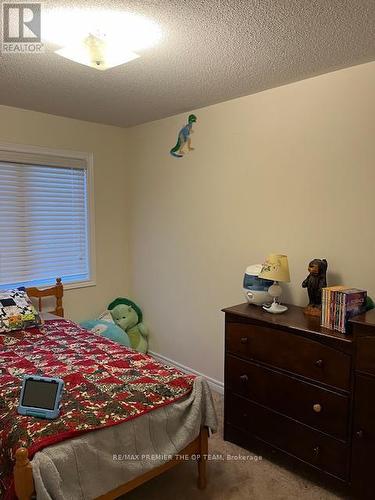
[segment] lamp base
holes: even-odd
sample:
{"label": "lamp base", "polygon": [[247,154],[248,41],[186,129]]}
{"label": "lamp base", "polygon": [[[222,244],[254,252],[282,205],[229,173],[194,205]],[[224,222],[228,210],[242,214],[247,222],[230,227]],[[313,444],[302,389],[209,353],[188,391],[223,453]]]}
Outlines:
{"label": "lamp base", "polygon": [[270,313],[277,314],[283,313],[284,312],[288,310],[288,307],[284,305],[278,304],[278,303],[274,301],[270,306],[264,305],[263,304],[263,309]]}

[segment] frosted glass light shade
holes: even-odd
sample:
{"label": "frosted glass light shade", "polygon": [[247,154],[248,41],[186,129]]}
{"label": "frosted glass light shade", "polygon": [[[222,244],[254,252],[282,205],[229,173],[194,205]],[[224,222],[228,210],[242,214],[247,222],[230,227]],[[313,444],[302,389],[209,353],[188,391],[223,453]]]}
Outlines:
{"label": "frosted glass light shade", "polygon": [[274,284],[269,287],[268,290],[269,295],[275,299],[276,299],[282,295],[282,289],[280,285],[276,282],[274,282]]}
{"label": "frosted glass light shade", "polygon": [[139,57],[139,55],[121,46],[111,44],[104,38],[103,38],[90,34],[73,46],[66,46],[54,52],[57,54],[71,60],[102,71],[131,61]]}

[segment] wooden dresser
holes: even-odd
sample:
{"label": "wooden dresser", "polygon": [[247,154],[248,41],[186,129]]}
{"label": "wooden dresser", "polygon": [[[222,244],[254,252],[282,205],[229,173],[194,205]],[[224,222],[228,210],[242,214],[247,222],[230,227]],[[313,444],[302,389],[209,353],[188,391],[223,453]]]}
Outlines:
{"label": "wooden dresser", "polygon": [[375,448],[375,312],[371,311],[352,320],[350,326],[351,335],[345,335],[320,327],[320,318],[306,317],[301,307],[289,306],[288,312],[278,315],[273,315],[254,305],[242,304],[222,310],[225,314],[225,396],[224,439],[252,450],[260,449],[274,453],[316,472],[321,478],[330,478],[337,484],[350,488],[357,498],[375,498],[375,476],[372,472]]}

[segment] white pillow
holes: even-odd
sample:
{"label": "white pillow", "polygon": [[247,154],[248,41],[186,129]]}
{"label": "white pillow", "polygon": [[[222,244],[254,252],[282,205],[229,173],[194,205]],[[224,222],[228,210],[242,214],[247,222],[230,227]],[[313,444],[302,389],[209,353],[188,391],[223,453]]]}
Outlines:
{"label": "white pillow", "polygon": [[115,323],[110,312],[110,311],[107,310],[105,311],[96,319],[106,321],[111,323],[115,324]]}

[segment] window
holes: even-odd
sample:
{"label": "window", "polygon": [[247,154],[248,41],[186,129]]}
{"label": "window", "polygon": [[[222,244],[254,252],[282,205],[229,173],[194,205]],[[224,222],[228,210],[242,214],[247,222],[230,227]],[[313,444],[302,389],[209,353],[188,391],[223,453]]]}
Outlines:
{"label": "window", "polygon": [[90,221],[92,213],[92,177],[91,154],[55,152],[38,148],[18,148],[0,145],[0,288],[12,288],[20,286],[46,286],[55,282],[56,277],[61,277],[64,285],[79,286],[94,284],[93,241],[93,233]]}

